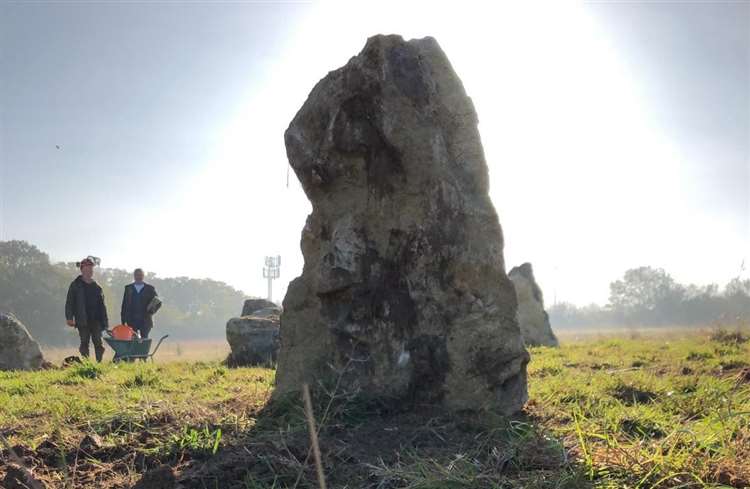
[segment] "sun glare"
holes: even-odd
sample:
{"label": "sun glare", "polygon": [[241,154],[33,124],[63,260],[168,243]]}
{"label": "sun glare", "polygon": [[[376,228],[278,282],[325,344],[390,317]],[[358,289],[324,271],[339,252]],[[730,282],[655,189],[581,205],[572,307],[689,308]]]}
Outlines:
{"label": "sun glare", "polygon": [[[165,237],[156,260],[165,274],[188,273],[184,265],[237,285],[250,294],[262,295],[265,287],[260,271],[264,254],[283,254],[283,285],[301,272],[303,262],[299,247],[299,233],[311,208],[292,172],[288,181],[283,131],[316,82],[330,70],[342,65],[364,45],[366,33],[398,33],[408,38],[430,35],[438,39],[475,103],[491,179],[491,194],[505,232],[507,267],[532,260],[540,283],[547,284],[559,299],[579,303],[594,300],[606,302],[607,285],[627,267],[645,263],[676,268],[701,243],[689,242],[692,228],[684,182],[675,176],[684,158],[655,123],[641,84],[591,13],[580,3],[556,2],[539,7],[537,3],[433,3],[379,4],[377,8],[354,3],[322,2],[296,27],[273,67],[257,76],[262,82],[238,102],[234,116],[215,129],[215,142],[201,170],[150,227]],[[675,253],[673,242],[659,244],[665,235],[685,235],[686,248]]]}

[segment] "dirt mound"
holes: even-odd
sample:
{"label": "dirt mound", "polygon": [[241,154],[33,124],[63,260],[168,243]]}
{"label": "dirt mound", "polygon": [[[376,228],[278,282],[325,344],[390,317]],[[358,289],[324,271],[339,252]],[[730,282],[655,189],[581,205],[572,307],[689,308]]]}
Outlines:
{"label": "dirt mound", "polygon": [[152,470],[146,472],[133,489],[173,489],[176,485],[176,479],[172,468],[166,465],[160,465],[160,466]]}

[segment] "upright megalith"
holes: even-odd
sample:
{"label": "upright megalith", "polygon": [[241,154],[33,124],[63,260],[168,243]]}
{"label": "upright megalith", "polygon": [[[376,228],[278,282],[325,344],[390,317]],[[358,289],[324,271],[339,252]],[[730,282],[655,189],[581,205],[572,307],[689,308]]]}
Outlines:
{"label": "upright megalith", "polygon": [[44,367],[44,359],[39,344],[34,340],[25,326],[13,315],[0,312],[0,371],[7,370],[36,370]]}
{"label": "upright megalith", "polygon": [[514,268],[510,271],[509,276],[515,287],[518,303],[517,317],[526,346],[558,346],[558,341],[551,328],[548,315],[544,308],[542,292],[535,279],[531,263],[525,263],[520,266]]}
{"label": "upright megalith", "polygon": [[405,42],[400,36],[376,36],[369,39],[360,54],[318,82],[284,134],[289,161],[313,206],[302,233],[301,246],[305,261],[302,275],[291,282],[283,306],[276,395],[297,390],[302,384],[333,375],[344,389],[361,388],[365,394],[424,402],[438,402],[455,409],[492,409],[506,414],[519,410],[527,399],[526,366],[528,359],[516,318],[516,294],[504,268],[502,231],[488,193],[488,176],[473,104],[436,40],[429,38]]}

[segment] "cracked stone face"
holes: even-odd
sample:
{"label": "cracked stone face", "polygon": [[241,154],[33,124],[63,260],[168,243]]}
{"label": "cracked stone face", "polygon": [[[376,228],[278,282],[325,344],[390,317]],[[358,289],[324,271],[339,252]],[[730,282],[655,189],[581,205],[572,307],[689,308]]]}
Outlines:
{"label": "cracked stone face", "polygon": [[360,54],[318,82],[284,134],[289,161],[314,208],[302,232],[301,246],[305,261],[303,273],[290,284],[283,306],[276,395],[298,390],[302,383],[338,375],[343,388],[360,388],[369,395],[442,404],[455,409],[490,409],[507,414],[519,410],[527,400],[526,367],[528,359],[517,321],[515,289],[504,271],[502,230],[488,194],[488,175],[474,107],[444,53],[433,38],[405,41],[400,36],[371,37]]}

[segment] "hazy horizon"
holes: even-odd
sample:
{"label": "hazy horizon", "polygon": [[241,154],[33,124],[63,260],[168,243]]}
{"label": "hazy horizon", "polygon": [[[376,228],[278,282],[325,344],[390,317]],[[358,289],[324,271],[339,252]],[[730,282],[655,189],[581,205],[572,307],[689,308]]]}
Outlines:
{"label": "hazy horizon", "polygon": [[221,280],[253,296],[266,296],[261,273],[264,255],[282,255],[282,274],[274,289],[274,300],[282,299],[287,283],[302,272],[299,236],[310,207],[292,171],[288,188],[283,132],[317,81],[360,51],[368,36],[393,32],[408,38],[432,36],[441,44],[474,102],[490,174],[491,195],[504,231],[506,269],[530,260],[548,301],[580,303],[606,302],[609,284],[629,268],[645,265],[664,268],[682,283],[725,283],[738,275],[750,249],[750,2],[679,3],[552,3],[447,6],[422,3],[369,5],[336,3],[6,3],[0,5],[0,240],[22,239],[33,243],[57,261],[74,261],[90,253],[101,257],[104,267],[131,269],[140,266],[163,277],[184,276]]}

